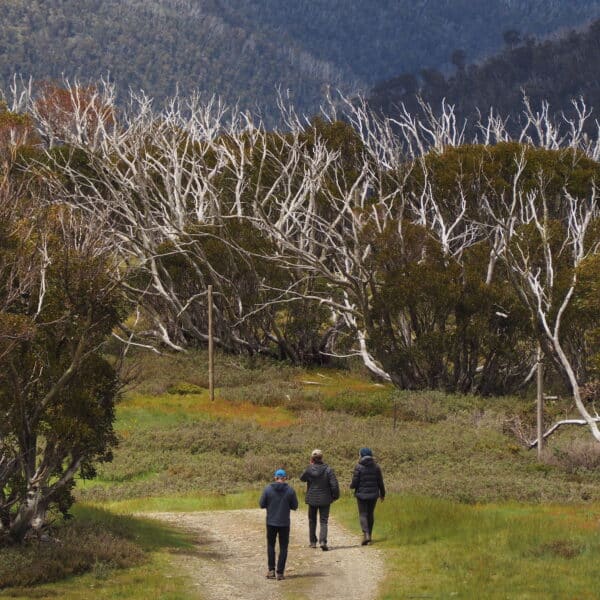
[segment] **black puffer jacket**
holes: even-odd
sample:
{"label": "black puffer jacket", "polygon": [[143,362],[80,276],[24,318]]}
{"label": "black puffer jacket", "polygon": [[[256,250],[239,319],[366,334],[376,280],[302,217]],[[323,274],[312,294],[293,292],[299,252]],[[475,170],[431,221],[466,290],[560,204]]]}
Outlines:
{"label": "black puffer jacket", "polygon": [[355,490],[355,496],[362,500],[376,499],[385,497],[385,490],[381,468],[375,461],[372,456],[364,456],[359,461],[354,470],[353,476],[350,488]]}
{"label": "black puffer jacket", "polygon": [[301,481],[307,482],[307,490],[305,502],[312,506],[323,506],[328,505],[339,498],[339,485],[335,473],[327,464],[321,463],[314,463],[309,465],[300,477]]}

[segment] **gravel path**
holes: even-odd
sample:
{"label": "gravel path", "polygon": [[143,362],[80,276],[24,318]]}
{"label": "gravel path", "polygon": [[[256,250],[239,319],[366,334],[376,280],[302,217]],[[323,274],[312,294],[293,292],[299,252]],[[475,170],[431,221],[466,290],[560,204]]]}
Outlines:
{"label": "gravel path", "polygon": [[197,551],[174,556],[175,566],[190,575],[201,600],[280,600],[322,598],[329,600],[375,600],[384,569],[382,553],[374,546],[361,547],[359,536],[349,533],[331,518],[329,522],[329,536],[330,552],[308,548],[308,526],[306,510],[303,505],[292,517],[291,535],[285,581],[266,580],[265,512],[259,509],[197,512],[191,513],[143,513],[144,517],[155,518],[191,532],[195,539]]}

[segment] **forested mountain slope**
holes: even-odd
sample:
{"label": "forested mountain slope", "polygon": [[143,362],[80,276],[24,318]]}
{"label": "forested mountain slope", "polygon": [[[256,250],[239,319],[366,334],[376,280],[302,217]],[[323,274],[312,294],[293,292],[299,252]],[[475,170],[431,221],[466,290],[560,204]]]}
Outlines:
{"label": "forested mountain slope", "polygon": [[582,98],[588,108],[595,108],[593,115],[596,119],[600,106],[600,19],[581,30],[567,32],[557,38],[538,41],[531,38],[519,39],[516,35],[513,46],[477,65],[464,66],[458,62],[456,72],[447,78],[437,71],[425,71],[416,75],[407,73],[381,83],[374,88],[369,101],[372,107],[390,116],[396,114],[402,104],[411,112],[417,110],[417,95],[434,107],[439,107],[443,99],[455,106],[456,113],[461,120],[466,119],[472,124],[478,120],[478,109],[485,115],[493,107],[497,112],[515,123],[524,109],[523,94],[527,96],[533,109],[540,110],[543,100],[548,102],[552,113],[573,112],[572,100]]}
{"label": "forested mountain slope", "polygon": [[[242,104],[252,107],[256,99],[266,96],[273,98],[276,83],[294,81],[297,85],[295,92],[306,102],[315,97],[323,82],[319,76],[306,72],[298,77],[298,67],[285,57],[285,49],[262,34],[246,28],[240,23],[226,17],[216,1],[208,0],[192,2],[104,0],[37,0],[29,1],[11,0],[3,3],[3,23],[0,27],[0,78],[5,84],[14,72],[39,79],[77,76],[94,79],[109,74],[121,90],[142,89],[151,96],[160,99],[175,93],[177,87],[186,94],[195,89],[222,95],[232,102],[239,99]],[[330,78],[337,82],[336,74],[332,72]]]}
{"label": "forested mountain slope", "polygon": [[452,51],[461,48],[472,60],[498,50],[503,44],[502,34],[505,30],[516,29],[534,35],[541,35],[568,25],[579,24],[600,13],[600,2],[585,0],[456,0],[378,0],[374,3],[355,0],[297,0],[291,3],[279,0],[247,0],[231,3],[239,6],[238,13],[273,30],[284,32],[287,38],[311,51],[314,56],[337,65],[344,72],[369,84],[404,71],[412,71],[426,67],[442,68],[450,64]]}
{"label": "forested mountain slope", "polygon": [[600,14],[600,0],[496,0],[492,2],[465,0],[378,0],[375,4],[358,0],[19,0],[0,0],[0,83],[5,84],[14,72],[43,79],[77,75],[94,79],[109,73],[122,89],[142,89],[158,99],[173,94],[177,85],[185,94],[194,88],[217,94],[251,109],[258,104],[272,107],[277,84],[290,91],[301,111],[314,111],[327,84],[350,90],[364,88],[398,73],[428,67],[447,68],[453,50],[460,49],[473,61],[501,47],[503,31],[514,28],[529,34],[542,35],[562,27],[578,25]]}

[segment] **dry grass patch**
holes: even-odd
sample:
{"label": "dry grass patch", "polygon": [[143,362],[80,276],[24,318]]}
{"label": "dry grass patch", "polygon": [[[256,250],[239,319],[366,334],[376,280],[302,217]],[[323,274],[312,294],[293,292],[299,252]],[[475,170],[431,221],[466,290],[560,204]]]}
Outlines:
{"label": "dry grass patch", "polygon": [[156,396],[150,396],[133,393],[129,394],[119,407],[120,416],[131,419],[135,417],[136,412],[154,413],[158,418],[160,415],[198,418],[213,417],[225,419],[236,419],[258,423],[265,427],[281,427],[291,424],[295,419],[294,415],[287,409],[281,406],[259,406],[249,401],[232,401],[224,399],[219,391],[215,400],[211,401],[207,392],[203,394],[164,394]]}

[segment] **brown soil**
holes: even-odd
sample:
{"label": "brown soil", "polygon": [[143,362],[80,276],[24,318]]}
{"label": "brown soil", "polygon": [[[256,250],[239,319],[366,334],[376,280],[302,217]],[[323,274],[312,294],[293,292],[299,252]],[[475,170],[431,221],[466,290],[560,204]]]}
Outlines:
{"label": "brown soil", "polygon": [[176,568],[188,573],[202,600],[276,600],[320,598],[331,600],[375,600],[384,572],[382,553],[374,546],[360,546],[360,537],[345,530],[331,517],[329,521],[329,552],[308,547],[308,524],[305,508],[301,507],[293,516],[287,567],[284,581],[267,580],[265,525],[265,513],[259,509],[197,512],[191,513],[143,513],[147,517],[152,517],[184,529],[194,536],[197,552],[175,555]]}

